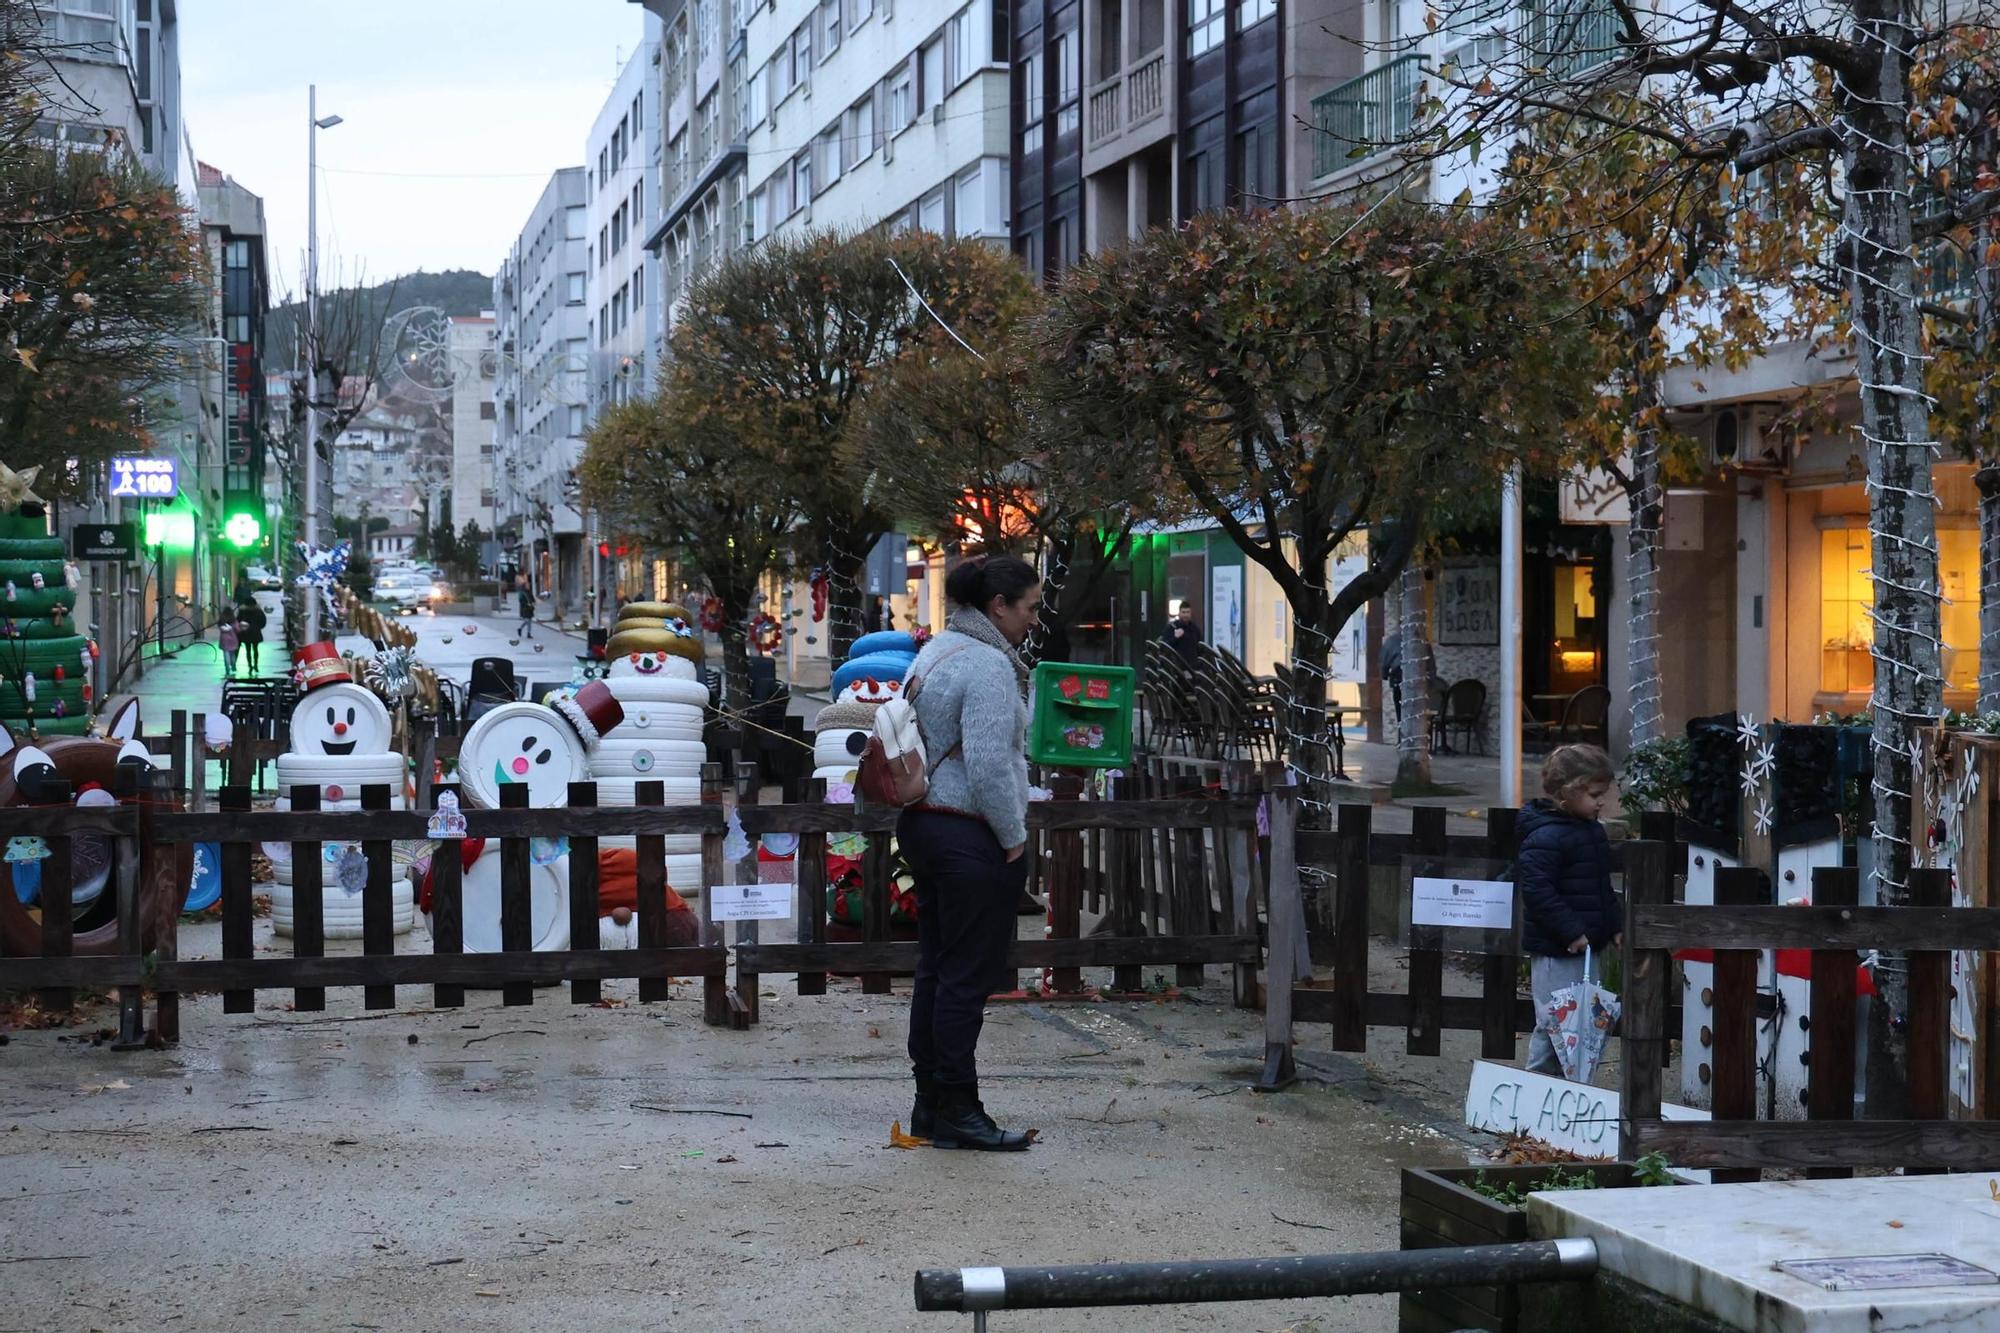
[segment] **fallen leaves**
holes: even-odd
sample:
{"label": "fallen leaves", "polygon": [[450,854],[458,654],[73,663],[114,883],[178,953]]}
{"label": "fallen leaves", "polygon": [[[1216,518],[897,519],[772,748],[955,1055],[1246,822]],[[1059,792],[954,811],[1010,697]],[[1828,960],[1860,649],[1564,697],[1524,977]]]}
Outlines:
{"label": "fallen leaves", "polygon": [[904,1133],[899,1120],[892,1122],[888,1147],[894,1149],[911,1150],[929,1146],[930,1142],[927,1138],[917,1137]]}

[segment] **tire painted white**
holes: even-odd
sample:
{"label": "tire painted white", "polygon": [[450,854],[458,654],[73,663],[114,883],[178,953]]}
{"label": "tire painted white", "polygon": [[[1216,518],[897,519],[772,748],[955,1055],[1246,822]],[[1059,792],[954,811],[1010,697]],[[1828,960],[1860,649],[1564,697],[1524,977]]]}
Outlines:
{"label": "tire painted white", "polygon": [[[323,885],[322,910],[324,936],[328,939],[358,939],[363,937],[363,895],[347,893],[336,885]],[[293,891],[287,864],[286,872],[271,885],[273,930],[279,937],[293,936],[295,919]],[[416,915],[413,891],[408,880],[392,881],[392,921],[395,935],[406,934],[412,929]]]}
{"label": "tire painted white", "polygon": [[821,767],[815,769],[810,776],[815,779],[824,780],[830,787],[841,784],[851,784],[856,781],[858,774],[856,766],[850,765]]}
{"label": "tire painted white", "polygon": [[[463,948],[466,953],[493,953],[501,951],[501,883],[499,844],[492,841],[464,874],[462,906]],[[562,950],[569,948],[568,895],[569,859],[560,858],[545,865],[530,865],[530,934],[534,951]]]}
{"label": "tire painted white", "polygon": [[343,682],[323,685],[308,692],[296,703],[291,719],[291,750],[305,757],[338,757],[334,746],[345,750],[345,758],[378,755],[389,751],[393,731],[387,707],[372,691],[355,684]]}
{"label": "tire painted white", "polygon": [[635,912],[622,926],[607,915],[599,919],[599,948],[605,950],[630,950],[638,947],[638,919]]}
{"label": "tire painted white", "polygon": [[816,734],[814,744],[814,762],[817,767],[852,766],[858,763],[861,753],[873,732],[867,730],[840,728],[820,731]]}
{"label": "tire painted white", "polygon": [[629,707],[631,703],[677,704],[691,706],[705,710],[710,701],[709,688],[699,680],[656,677],[613,676],[606,679],[605,684],[622,705]]}
{"label": "tire painted white", "polygon": [[583,742],[567,721],[547,707],[523,702],[502,703],[478,719],[467,732],[462,743],[458,775],[468,802],[479,808],[499,809],[499,788],[504,774],[509,786],[521,781],[528,785],[530,808],[556,808],[566,804],[568,783],[589,780],[588,757]]}
{"label": "tire painted white", "polygon": [[607,751],[601,748],[591,756],[591,771],[595,778],[628,778],[635,781],[679,778],[699,781],[701,768],[705,762],[706,749],[699,742],[640,743],[625,751]]}
{"label": "tire painted white", "polygon": [[280,785],[306,785],[336,782],[351,785],[370,783],[386,783],[399,787],[403,784],[407,770],[403,756],[396,754],[366,754],[338,757],[285,753],[277,757],[277,768]]}
{"label": "tire painted white", "polygon": [[642,779],[636,776],[597,776],[598,798],[600,806],[630,806],[636,804],[636,786],[641,780],[663,782],[665,804],[672,806],[700,804],[701,786],[699,779],[689,776],[661,776],[654,773]]}
{"label": "tire painted white", "polygon": [[[338,784],[331,784],[322,788],[319,813],[356,812],[363,810],[363,804],[356,794],[358,788],[345,787]],[[409,802],[403,790],[397,787],[391,794],[388,810],[401,811],[409,808]],[[338,799],[329,799],[326,793],[330,790],[341,790],[344,794]],[[281,791],[289,797],[292,787],[282,787]]]}
{"label": "tire painted white", "polygon": [[[669,835],[664,840],[664,852],[668,857],[685,856],[700,857],[702,838],[698,835]],[[599,844],[600,850],[621,850],[636,851],[638,839],[634,836],[601,837]]]}

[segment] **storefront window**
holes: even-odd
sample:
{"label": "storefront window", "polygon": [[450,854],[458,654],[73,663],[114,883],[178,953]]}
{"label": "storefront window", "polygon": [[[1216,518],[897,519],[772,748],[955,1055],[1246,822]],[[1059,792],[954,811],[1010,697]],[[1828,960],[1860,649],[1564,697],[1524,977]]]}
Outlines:
{"label": "storefront window", "polygon": [[1568,693],[1600,682],[1598,651],[1599,626],[1593,567],[1587,564],[1560,564],[1554,567],[1554,642],[1550,666],[1551,692]]}
{"label": "storefront window", "polygon": [[[1870,534],[1863,526],[1829,529],[1821,533],[1822,658],[1820,688],[1822,692],[1856,694],[1872,691],[1874,676],[1871,648],[1874,628],[1869,613],[1873,601]],[[1947,691],[1975,691],[1978,674],[1978,543],[1976,529],[1945,528],[1938,530],[1939,566],[1945,602],[1941,609],[1944,672]]]}

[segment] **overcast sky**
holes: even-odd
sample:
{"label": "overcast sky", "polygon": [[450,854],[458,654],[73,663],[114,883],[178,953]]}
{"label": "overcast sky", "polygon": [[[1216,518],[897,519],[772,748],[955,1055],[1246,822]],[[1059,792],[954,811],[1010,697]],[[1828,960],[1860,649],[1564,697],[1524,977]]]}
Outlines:
{"label": "overcast sky", "polygon": [[643,41],[644,11],[629,0],[183,0],[179,6],[184,115],[197,156],[265,198],[273,295],[299,290],[306,238],[308,84],[318,83],[320,113],[345,119],[319,136],[321,280],[329,286],[335,260],[348,281],[362,267],[371,282],[418,269],[472,268],[490,274],[524,224],[551,171],[583,162],[585,137],[622,64]]}

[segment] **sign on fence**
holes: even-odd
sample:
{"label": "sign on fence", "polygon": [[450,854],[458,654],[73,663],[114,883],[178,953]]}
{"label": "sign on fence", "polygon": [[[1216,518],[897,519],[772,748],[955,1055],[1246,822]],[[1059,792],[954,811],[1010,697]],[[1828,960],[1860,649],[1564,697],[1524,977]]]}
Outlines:
{"label": "sign on fence", "polygon": [[762,884],[723,885],[709,886],[714,921],[773,920],[789,920],[793,915],[793,886],[789,884]]}
{"label": "sign on fence", "polygon": [[[1584,1157],[1615,1158],[1619,1147],[1620,1094],[1616,1091],[1577,1083],[1491,1061],[1474,1061],[1465,1104],[1465,1122],[1471,1128],[1502,1134],[1524,1134],[1533,1139]],[[1661,1112],[1667,1120],[1708,1120],[1708,1112],[1665,1103]]]}
{"label": "sign on fence", "polygon": [[1514,884],[1503,880],[1441,878],[1417,876],[1412,881],[1411,925],[1507,930],[1513,927]]}

